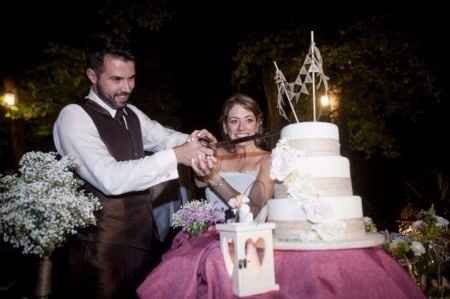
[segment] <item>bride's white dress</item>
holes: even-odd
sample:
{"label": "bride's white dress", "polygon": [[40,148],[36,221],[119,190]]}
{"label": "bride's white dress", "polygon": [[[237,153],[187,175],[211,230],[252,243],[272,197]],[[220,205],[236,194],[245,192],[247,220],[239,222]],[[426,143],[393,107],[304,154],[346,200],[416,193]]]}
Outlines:
{"label": "bride's white dress", "polygon": [[[256,171],[236,172],[229,172],[221,171],[220,174],[227,183],[229,184],[237,191],[248,196],[251,189],[256,179],[257,173]],[[206,199],[213,202],[217,202],[219,206],[225,210],[227,209],[227,207],[214,191],[207,187],[205,190],[205,195]]]}

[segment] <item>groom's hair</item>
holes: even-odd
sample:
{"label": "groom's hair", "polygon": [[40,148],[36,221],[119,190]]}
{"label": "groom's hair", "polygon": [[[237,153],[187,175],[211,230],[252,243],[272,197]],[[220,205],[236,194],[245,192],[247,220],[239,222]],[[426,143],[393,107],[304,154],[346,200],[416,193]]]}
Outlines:
{"label": "groom's hair", "polygon": [[86,48],[86,54],[87,66],[97,72],[101,71],[102,69],[105,56],[108,55],[118,57],[126,61],[135,61],[135,55],[131,46],[130,42],[124,35],[116,34],[104,34],[100,33],[91,36],[88,40]]}

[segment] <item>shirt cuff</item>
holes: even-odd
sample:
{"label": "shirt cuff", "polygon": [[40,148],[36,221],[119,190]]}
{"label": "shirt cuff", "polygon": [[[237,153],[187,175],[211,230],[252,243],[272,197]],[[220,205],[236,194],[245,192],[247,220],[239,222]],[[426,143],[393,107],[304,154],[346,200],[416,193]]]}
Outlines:
{"label": "shirt cuff", "polygon": [[153,186],[163,182],[179,178],[178,165],[175,153],[173,149],[169,149],[167,150],[159,151],[152,156],[153,160],[157,162],[157,168],[153,168],[159,172],[155,180]]}

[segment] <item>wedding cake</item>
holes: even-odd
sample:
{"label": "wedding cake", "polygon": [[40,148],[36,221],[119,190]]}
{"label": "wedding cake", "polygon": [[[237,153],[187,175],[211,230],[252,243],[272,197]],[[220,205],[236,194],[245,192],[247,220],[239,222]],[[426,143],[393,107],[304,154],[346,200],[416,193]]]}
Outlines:
{"label": "wedding cake", "polygon": [[282,129],[280,139],[272,153],[271,177],[277,181],[274,198],[268,201],[268,221],[276,223],[274,234],[276,248],[284,249],[331,249],[368,247],[382,244],[384,240],[383,235],[376,233],[366,233],[365,228],[361,197],[353,195],[349,160],[340,155],[339,133],[336,125],[325,122],[303,122],[288,125]]}

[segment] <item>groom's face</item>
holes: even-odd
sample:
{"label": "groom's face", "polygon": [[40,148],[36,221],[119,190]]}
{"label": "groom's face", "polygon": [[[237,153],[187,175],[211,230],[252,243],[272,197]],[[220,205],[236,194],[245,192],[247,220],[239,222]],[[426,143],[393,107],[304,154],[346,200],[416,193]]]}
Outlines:
{"label": "groom's face", "polygon": [[127,60],[121,57],[109,55],[105,55],[102,69],[95,71],[89,68],[87,73],[90,80],[93,85],[94,90],[103,101],[111,107],[115,109],[124,107],[128,102],[131,93],[135,86],[135,61]]}

